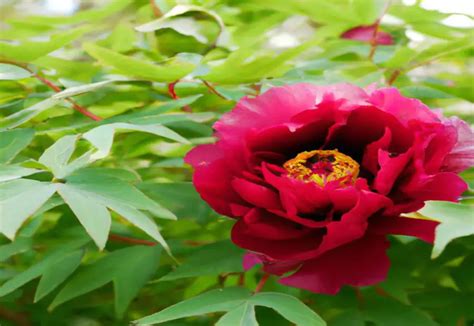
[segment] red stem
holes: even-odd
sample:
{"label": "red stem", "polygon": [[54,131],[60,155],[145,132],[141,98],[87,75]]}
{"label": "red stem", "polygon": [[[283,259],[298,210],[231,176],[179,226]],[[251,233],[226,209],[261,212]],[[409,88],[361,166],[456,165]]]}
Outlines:
{"label": "red stem", "polygon": [[[168,84],[168,92],[172,99],[176,100],[180,98],[179,97],[176,93],[175,88],[176,84],[181,80],[178,80],[174,82]],[[191,113],[192,111],[191,107],[187,105],[184,105],[182,109],[183,111]]]}
{"label": "red stem", "polygon": [[262,277],[256,287],[254,293],[258,293],[262,290],[270,275],[271,274],[265,273],[264,273]]}
{"label": "red stem", "polygon": [[162,13],[158,6],[156,4],[154,0],[150,0],[150,5],[152,9],[154,16],[158,18],[162,16]]}
{"label": "red stem", "polygon": [[158,243],[152,241],[141,239],[132,238],[119,235],[115,234],[109,234],[109,240],[117,242],[119,242],[136,245],[140,245],[153,246],[158,245]]}
{"label": "red stem", "polygon": [[371,47],[368,57],[372,62],[378,44],[377,41],[377,37],[379,30],[380,24],[383,17],[386,13],[387,12],[391,2],[391,0],[388,0],[381,15],[380,16],[376,21],[374,25],[374,29],[370,42]]}
{"label": "red stem", "polygon": [[394,71],[393,72],[389,77],[387,81],[387,84],[391,86],[396,80],[400,75],[401,73],[402,72],[398,69]]}
{"label": "red stem", "polygon": [[[72,107],[77,111],[95,121],[100,121],[103,119],[89,111],[84,107],[81,106],[71,99],[70,98],[66,98],[66,102],[67,101],[72,104]],[[37,74],[32,75],[44,84],[56,92],[62,92],[61,88],[56,85],[47,79]]]}

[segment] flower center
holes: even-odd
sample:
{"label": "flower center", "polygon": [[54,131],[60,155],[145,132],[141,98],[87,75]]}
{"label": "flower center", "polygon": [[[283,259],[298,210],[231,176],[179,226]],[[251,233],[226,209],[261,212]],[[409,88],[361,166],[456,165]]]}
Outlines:
{"label": "flower center", "polygon": [[359,173],[359,164],[350,157],[336,150],[315,150],[311,151],[306,151],[299,153],[296,157],[285,162],[283,166],[288,172],[289,177],[306,182],[314,182],[321,186],[333,181],[337,181],[342,185],[349,185],[354,183]]}

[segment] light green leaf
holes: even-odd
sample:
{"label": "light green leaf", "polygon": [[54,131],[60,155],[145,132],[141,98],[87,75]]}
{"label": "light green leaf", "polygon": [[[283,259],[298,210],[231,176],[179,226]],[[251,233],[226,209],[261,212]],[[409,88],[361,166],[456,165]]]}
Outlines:
{"label": "light green leaf", "polygon": [[440,255],[448,243],[457,238],[474,234],[474,208],[472,205],[462,204],[458,204],[447,202],[430,201],[426,203],[425,207],[418,212],[427,217],[440,221],[442,223],[437,226],[435,240],[432,255],[433,259]]}
{"label": "light green leaf", "polygon": [[67,175],[66,170],[69,161],[75,149],[78,136],[76,135],[69,135],[61,138],[48,148],[44,152],[39,159],[39,162],[49,168],[56,178],[60,179],[63,178]]}
{"label": "light green leaf", "polygon": [[23,41],[20,45],[16,45],[4,42],[0,42],[0,53],[2,57],[19,62],[30,62],[34,60],[58,49],[66,45],[84,34],[88,28],[82,27],[79,28],[56,34],[50,37],[50,40],[43,42]]}
{"label": "light green leaf", "polygon": [[0,182],[2,182],[17,179],[26,176],[41,172],[40,170],[35,169],[25,168],[21,166],[15,165],[1,165],[0,163]]}
{"label": "light green leaf", "polygon": [[41,101],[26,109],[21,110],[6,117],[0,120],[0,130],[11,129],[21,125],[26,122],[30,120],[51,107],[58,103],[58,100],[52,98],[48,98],[48,99]]}
{"label": "light green leaf", "polygon": [[318,326],[322,326],[326,325],[325,321],[318,316],[317,314],[295,297],[282,293],[265,292],[263,293],[257,293],[249,299],[249,303],[259,306],[263,306],[274,309],[276,311],[289,321],[299,326],[311,325]]}
{"label": "light green leaf", "polygon": [[23,179],[8,181],[0,184],[0,232],[10,239],[14,238],[17,231],[26,219],[34,213],[53,195],[56,190],[56,184]]}
{"label": "light green leaf", "polygon": [[244,251],[237,247],[228,240],[204,246],[191,253],[188,259],[186,260],[173,271],[159,280],[166,281],[183,278],[207,275],[216,275],[227,272],[239,272],[243,271],[242,264],[242,259]]}
{"label": "light green leaf", "polygon": [[225,25],[221,17],[215,12],[199,6],[179,4],[173,8],[161,17],[155,20],[137,27],[136,30],[140,32],[153,32],[160,29],[167,28],[171,28],[175,30],[180,34],[192,36],[200,42],[205,43],[208,41],[206,37],[199,32],[199,25],[191,18],[187,17],[175,18],[177,17],[192,12],[197,12],[208,16],[215,20],[219,27],[220,31],[216,44],[221,46],[225,46],[226,40],[222,34],[225,30]]}
{"label": "light green leaf", "polygon": [[59,305],[70,300],[100,287],[110,282],[114,282],[115,298],[115,307],[118,315],[122,315],[125,311],[131,301],[138,293],[138,292],[153,275],[157,269],[160,257],[160,248],[156,246],[152,247],[148,246],[134,246],[115,251],[107,255],[94,263],[78,271],[70,280],[58,294],[51,304],[50,309],[53,309]]}
{"label": "light green leaf", "polygon": [[93,144],[98,150],[98,151],[91,156],[93,160],[101,159],[109,155],[113,142],[114,134],[118,131],[122,130],[139,131],[150,133],[183,143],[188,144],[189,141],[172,130],[160,124],[148,125],[140,125],[125,123],[114,123],[110,124],[104,125],[95,128],[85,133],[83,137]]}
{"label": "light green leaf", "polygon": [[158,65],[139,59],[121,54],[88,42],[83,47],[86,52],[104,65],[112,66],[122,73],[128,76],[135,76],[149,80],[164,82],[173,82],[183,77],[193,71],[195,67],[195,65],[191,63],[182,61],[178,58],[171,60],[165,64]]}
{"label": "light green leaf", "polygon": [[411,67],[415,67],[442,58],[442,57],[473,48],[474,44],[473,38],[469,36],[469,37],[462,38],[451,41],[438,43],[433,45],[417,54],[412,60],[410,64]]}
{"label": "light green leaf", "polygon": [[155,222],[146,215],[140,211],[130,206],[116,203],[109,203],[109,207],[131,223],[137,227],[142,230],[155,240],[162,245],[165,250],[171,255],[169,247],[159,231],[159,230]]}
{"label": "light green leaf", "polygon": [[64,99],[70,97],[86,93],[94,91],[107,85],[111,83],[115,82],[115,80],[106,80],[108,81],[103,81],[95,83],[77,86],[71,87],[53,95],[52,98],[58,100]]}
{"label": "light green leaf", "polygon": [[101,250],[105,247],[110,229],[111,223],[111,218],[110,214],[105,206],[97,202],[94,196],[89,193],[81,191],[67,184],[60,184],[58,187],[58,192],[71,209],[94,241]]}
{"label": "light green leaf", "polygon": [[137,321],[135,322],[139,325],[156,324],[186,317],[200,315],[214,312],[229,311],[243,304],[251,295],[249,290],[242,288],[225,288],[210,291],[187,300],[183,301]]}
{"label": "light green leaf", "polygon": [[34,129],[16,129],[12,130],[0,132],[0,164],[9,162],[14,159],[17,154],[27,146],[29,145],[32,140],[34,136]]}
{"label": "light green leaf", "polygon": [[15,65],[0,63],[0,80],[18,80],[30,77],[33,74],[27,70]]}
{"label": "light green leaf", "polygon": [[35,294],[34,302],[37,302],[56,288],[68,278],[77,268],[79,266],[83,256],[84,252],[83,250],[78,250],[68,253],[60,258],[53,264],[48,265],[42,274],[42,277],[37,287]]}
{"label": "light green leaf", "polygon": [[259,325],[256,319],[255,313],[255,309],[253,305],[247,302],[224,314],[215,325],[218,326],[257,326]]}

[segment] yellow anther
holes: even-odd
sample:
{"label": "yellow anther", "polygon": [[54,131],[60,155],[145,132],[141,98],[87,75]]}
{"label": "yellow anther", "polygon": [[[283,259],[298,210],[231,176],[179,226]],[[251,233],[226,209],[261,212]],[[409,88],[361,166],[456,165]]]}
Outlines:
{"label": "yellow anther", "polygon": [[298,180],[309,182],[314,182],[319,185],[323,186],[329,182],[336,181],[343,185],[349,185],[354,183],[358,176],[359,172],[359,164],[350,157],[336,150],[314,150],[299,153],[296,157],[285,162],[283,166],[288,172],[289,176]]}

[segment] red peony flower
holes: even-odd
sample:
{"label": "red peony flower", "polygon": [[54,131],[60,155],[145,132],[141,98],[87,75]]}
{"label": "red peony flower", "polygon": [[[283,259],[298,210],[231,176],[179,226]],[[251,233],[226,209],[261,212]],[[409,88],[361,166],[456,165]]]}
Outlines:
{"label": "red peony flower", "polygon": [[[369,26],[359,26],[351,29],[345,32],[341,36],[342,38],[347,39],[355,40],[363,42],[370,43],[374,35],[375,30],[376,26],[374,24]],[[381,31],[377,31],[376,37],[374,42],[379,45],[393,45],[394,43],[392,36],[389,33]]]}
{"label": "red peony flower", "polygon": [[467,186],[457,174],[474,163],[473,132],[466,123],[456,118],[448,119],[433,111],[416,99],[405,98],[394,87],[367,91],[352,85],[342,84],[324,87],[307,84],[298,84],[274,88],[255,98],[243,98],[232,111],[224,115],[215,125],[217,144],[200,145],[187,154],[185,160],[195,168],[193,182],[203,199],[219,213],[237,219],[232,231],[232,242],[249,251],[244,260],[245,269],[260,262],[266,272],[277,275],[293,273],[280,279],[280,283],[316,292],[335,294],[343,285],[364,286],[383,281],[390,266],[386,251],[389,245],[385,235],[394,234],[414,236],[432,243],[437,222],[426,220],[402,217],[403,213],[414,212],[421,208],[426,200],[456,201]]}

